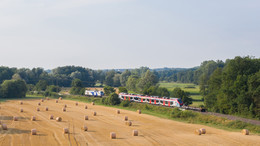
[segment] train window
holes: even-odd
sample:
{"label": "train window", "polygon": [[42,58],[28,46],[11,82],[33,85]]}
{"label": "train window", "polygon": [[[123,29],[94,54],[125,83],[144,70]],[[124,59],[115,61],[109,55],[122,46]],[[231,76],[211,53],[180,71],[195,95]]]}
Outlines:
{"label": "train window", "polygon": [[154,99],[152,99],[151,102],[154,102]]}
{"label": "train window", "polygon": [[173,102],[170,102],[171,105],[173,105]]}
{"label": "train window", "polygon": [[161,99],[160,103],[162,104],[163,102]]}
{"label": "train window", "polygon": [[165,104],[168,104],[168,101],[165,101]]}
{"label": "train window", "polygon": [[159,100],[156,100],[156,103],[159,103]]}

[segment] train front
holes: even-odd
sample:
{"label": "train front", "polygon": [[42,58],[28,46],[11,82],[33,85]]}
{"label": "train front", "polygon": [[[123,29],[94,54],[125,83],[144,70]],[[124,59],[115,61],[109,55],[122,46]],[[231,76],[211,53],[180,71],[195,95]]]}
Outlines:
{"label": "train front", "polygon": [[177,101],[181,108],[183,105],[183,101],[179,98],[178,97]]}

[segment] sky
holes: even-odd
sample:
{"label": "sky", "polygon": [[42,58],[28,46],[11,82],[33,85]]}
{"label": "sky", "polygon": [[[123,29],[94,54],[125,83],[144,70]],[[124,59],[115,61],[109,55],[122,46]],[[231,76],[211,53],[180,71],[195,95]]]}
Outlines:
{"label": "sky", "polygon": [[144,66],[151,68],[174,67],[188,68],[198,66],[205,60],[222,60],[231,59],[237,56],[253,56],[256,58],[260,58],[260,0],[217,0],[213,1],[207,0],[0,0],[0,66],[26,68],[41,67],[45,69],[51,69],[61,66],[71,65],[80,66],[93,69],[104,69],[137,68]]}

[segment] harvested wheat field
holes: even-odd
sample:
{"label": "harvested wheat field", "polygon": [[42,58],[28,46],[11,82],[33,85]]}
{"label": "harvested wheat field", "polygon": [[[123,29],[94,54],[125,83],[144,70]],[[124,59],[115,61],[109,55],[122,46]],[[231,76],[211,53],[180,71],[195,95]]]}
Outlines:
{"label": "harvested wheat field", "polygon": [[[56,104],[54,99],[43,101],[40,107],[37,106],[38,100],[23,100],[22,106],[18,101],[12,100],[8,101],[1,104],[0,115],[1,113],[0,120],[9,128],[6,130],[0,130],[0,145],[20,145],[33,146],[60,145],[64,146],[89,145],[260,145],[260,136],[254,135],[243,135],[239,132],[231,132],[201,125],[184,123],[160,118],[144,114],[139,114],[133,111],[120,110],[120,114],[115,113],[116,109],[102,106],[87,104],[88,108],[86,111],[85,107],[85,103],[80,103],[75,107],[75,101],[61,100]],[[198,135],[194,133],[195,129],[205,128],[207,130],[206,134]],[[132,122],[132,126],[125,126],[124,116],[128,116],[128,120]],[[110,139],[110,132],[116,132],[116,139]],[[61,110],[64,106],[64,103],[68,105],[65,113]],[[31,134],[31,129],[37,129],[36,135]],[[133,130],[138,130],[138,136],[133,136]],[[62,121],[59,122],[55,121],[56,117],[61,117]],[[18,121],[13,121],[13,116],[18,117]],[[64,128],[68,128],[68,133],[64,134]],[[88,115],[88,120],[83,119],[84,115]],[[85,130],[81,128],[85,125],[89,129]],[[35,121],[30,120],[32,116],[36,117]],[[47,112],[44,108],[48,106],[50,108]],[[96,116],[92,116],[94,111],[98,113]],[[49,119],[50,115],[54,115],[54,119]],[[22,107],[25,112],[19,112]],[[34,110],[39,107],[40,111]]]}

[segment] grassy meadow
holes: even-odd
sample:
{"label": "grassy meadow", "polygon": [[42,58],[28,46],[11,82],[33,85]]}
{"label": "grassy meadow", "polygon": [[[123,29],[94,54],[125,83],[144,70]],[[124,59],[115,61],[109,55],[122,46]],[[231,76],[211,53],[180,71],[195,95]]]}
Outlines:
{"label": "grassy meadow", "polygon": [[190,93],[190,95],[193,100],[193,104],[190,106],[198,107],[200,105],[204,105],[203,100],[202,102],[202,97],[199,92],[199,86],[191,83],[184,83],[168,82],[161,82],[159,83],[160,87],[164,87],[168,89],[170,91],[171,91],[175,88],[178,87],[185,91]]}

